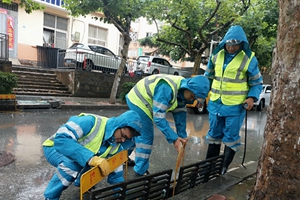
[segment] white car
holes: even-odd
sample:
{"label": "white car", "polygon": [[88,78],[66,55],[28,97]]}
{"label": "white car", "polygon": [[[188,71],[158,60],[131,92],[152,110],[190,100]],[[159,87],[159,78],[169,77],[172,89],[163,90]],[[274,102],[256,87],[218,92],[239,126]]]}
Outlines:
{"label": "white car", "polygon": [[257,111],[261,111],[262,109],[270,104],[270,99],[272,86],[267,84],[264,84],[263,87],[262,91],[257,102],[254,103],[254,107],[255,106]]}
{"label": "white car", "polygon": [[[103,72],[104,73],[116,73],[119,67],[122,59],[117,56],[110,50],[100,45],[94,44],[90,44],[74,43],[71,47],[66,50],[66,53],[64,59],[64,65],[67,67],[72,68],[83,69],[88,71],[95,70],[99,70]],[[124,71],[127,72],[127,67],[125,67]]]}
{"label": "white car", "polygon": [[136,61],[136,65],[134,68],[135,74],[143,74],[147,75],[156,74],[164,74],[179,75],[179,69],[174,68],[167,60],[161,57],[155,56],[150,56],[144,55],[146,56],[139,56]]}

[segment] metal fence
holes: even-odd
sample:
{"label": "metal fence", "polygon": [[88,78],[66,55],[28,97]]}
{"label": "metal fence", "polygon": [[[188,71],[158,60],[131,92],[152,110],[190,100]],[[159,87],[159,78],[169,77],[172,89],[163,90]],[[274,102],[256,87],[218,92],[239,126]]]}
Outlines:
{"label": "metal fence", "polygon": [[63,56],[65,52],[65,50],[56,48],[41,46],[37,46],[38,53],[37,64],[39,66],[43,68],[59,68],[59,66],[61,66],[63,62]]}
{"label": "metal fence", "polygon": [[8,44],[9,36],[6,34],[0,33],[0,60],[9,61],[9,48]]}

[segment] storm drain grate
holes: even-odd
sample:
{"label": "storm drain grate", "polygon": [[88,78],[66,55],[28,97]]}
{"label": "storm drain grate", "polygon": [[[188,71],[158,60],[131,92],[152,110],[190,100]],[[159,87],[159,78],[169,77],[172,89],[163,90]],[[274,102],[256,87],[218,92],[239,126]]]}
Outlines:
{"label": "storm drain grate", "polygon": [[140,199],[155,200],[159,200],[166,199],[168,196],[170,188],[170,182],[172,174],[172,169],[153,174],[136,179],[118,184],[105,188],[101,189],[97,189],[91,190],[91,200],[97,200],[99,199],[104,200],[117,200],[121,199],[132,200]]}
{"label": "storm drain grate", "polygon": [[188,189],[190,189],[198,185],[209,181],[210,180],[214,179],[220,175],[221,174],[222,164],[224,159],[224,155],[221,155],[216,157],[212,158],[199,162],[185,166],[184,166],[180,168],[179,174],[176,186],[175,195],[184,191]]}

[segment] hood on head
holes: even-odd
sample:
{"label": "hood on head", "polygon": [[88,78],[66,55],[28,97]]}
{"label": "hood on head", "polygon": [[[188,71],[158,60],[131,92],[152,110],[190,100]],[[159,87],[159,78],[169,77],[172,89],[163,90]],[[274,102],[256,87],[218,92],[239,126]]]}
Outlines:
{"label": "hood on head", "polygon": [[134,129],[138,132],[140,133],[142,129],[142,126],[141,119],[137,112],[130,110],[125,112],[124,113],[117,117],[114,117],[110,118],[107,120],[106,133],[110,133],[109,134],[105,134],[105,138],[104,139],[106,140],[111,137],[116,129],[125,127],[126,126],[132,127]]}
{"label": "hood on head", "polygon": [[199,98],[204,99],[207,97],[210,87],[210,83],[207,77],[206,77],[202,75],[198,75],[191,78],[187,78],[182,80],[181,87],[179,88],[186,89],[187,89],[194,93],[196,98]]}
{"label": "hood on head", "polygon": [[216,48],[215,50],[214,48],[213,55],[214,55],[220,51],[221,50],[225,48],[226,41],[229,40],[238,40],[242,41],[242,42],[243,47],[242,48],[249,58],[251,55],[251,49],[250,49],[248,41],[245,33],[242,27],[238,25],[234,25],[236,26],[231,26],[227,32],[222,40]]}

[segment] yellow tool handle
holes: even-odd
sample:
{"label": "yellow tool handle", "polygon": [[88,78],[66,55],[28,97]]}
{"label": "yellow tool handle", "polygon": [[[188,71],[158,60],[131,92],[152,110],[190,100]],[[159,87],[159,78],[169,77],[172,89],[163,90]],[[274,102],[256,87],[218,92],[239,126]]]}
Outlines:
{"label": "yellow tool handle", "polygon": [[181,161],[182,161],[182,165],[183,167],[183,162],[182,160],[184,160],[185,148],[186,148],[187,140],[181,147],[180,152],[178,154],[176,164],[174,176],[173,192],[172,196],[176,195],[175,194],[175,191],[177,183],[177,177],[178,171]]}
{"label": "yellow tool handle", "polygon": [[[83,194],[86,192],[100,181],[105,177],[101,172],[99,167],[97,166],[91,169],[83,174],[82,175],[80,179],[80,200],[83,200]],[[110,173],[112,172],[121,165],[128,160],[128,151],[126,150],[124,150],[113,156],[108,159],[107,160],[110,166]]]}

